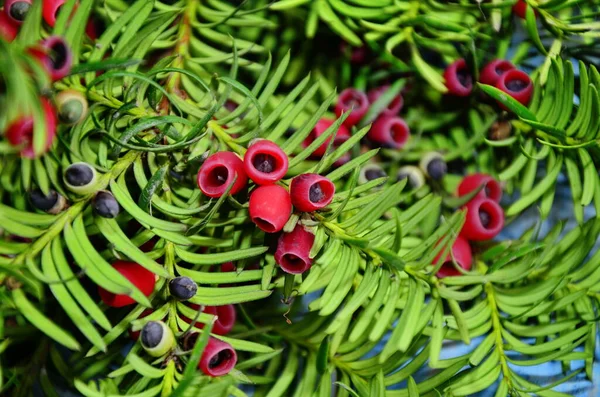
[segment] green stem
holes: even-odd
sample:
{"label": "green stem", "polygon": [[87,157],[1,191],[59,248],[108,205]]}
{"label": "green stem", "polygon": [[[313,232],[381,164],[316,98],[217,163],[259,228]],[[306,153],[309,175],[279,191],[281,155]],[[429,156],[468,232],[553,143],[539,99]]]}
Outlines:
{"label": "green stem", "polygon": [[495,337],[495,347],[498,352],[503,376],[510,390],[513,387],[510,370],[508,365],[504,349],[504,343],[502,335],[502,327],[500,323],[500,316],[495,297],[495,292],[491,283],[486,283],[485,289],[491,309],[492,326]]}

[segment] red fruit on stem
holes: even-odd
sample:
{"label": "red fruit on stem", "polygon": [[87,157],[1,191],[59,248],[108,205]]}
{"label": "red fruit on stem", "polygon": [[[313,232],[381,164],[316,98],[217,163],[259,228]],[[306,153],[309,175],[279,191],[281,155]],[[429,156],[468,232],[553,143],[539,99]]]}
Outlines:
{"label": "red fruit on stem", "polygon": [[96,40],[100,37],[101,31],[100,27],[97,25],[99,25],[95,20],[90,18],[87,23],[85,31],[87,36],[92,40]]}
{"label": "red fruit on stem", "polygon": [[350,112],[343,124],[349,127],[356,125],[366,113],[369,107],[369,101],[366,94],[359,90],[352,88],[347,88],[340,93],[337,104],[335,106],[335,113],[339,118],[342,113]]}
{"label": "red fruit on stem", "polygon": [[281,235],[279,239],[277,249],[274,256],[276,261],[284,272],[291,274],[301,274],[310,268],[312,264],[312,260],[309,256],[310,251],[314,242],[315,236],[301,225],[297,224],[292,232]]}
{"label": "red fruit on stem", "polygon": [[[531,98],[533,91],[533,84],[528,74],[522,71],[516,69],[512,69],[502,74],[496,84],[496,87],[522,104],[527,105]],[[500,105],[503,109],[507,110],[501,103]]]}
{"label": "red fruit on stem", "polygon": [[328,178],[315,174],[302,174],[293,178],[290,184],[290,195],[293,206],[298,210],[305,212],[312,212],[323,208],[330,204],[335,193],[335,186]]}
{"label": "red fruit on stem", "polygon": [[49,26],[54,27],[60,9],[64,4],[67,0],[43,0],[43,9],[42,14],[43,18]]}
{"label": "red fruit on stem", "polygon": [[[457,276],[462,275],[460,271],[456,269],[453,263],[453,259],[463,270],[470,270],[472,266],[472,252],[468,241],[462,237],[458,236],[451,249],[443,260],[443,265],[437,273],[437,277],[440,278],[451,276]],[[445,250],[442,250],[433,261],[434,265],[438,264]]]}
{"label": "red fruit on stem", "polygon": [[472,77],[467,67],[466,61],[463,59],[459,59],[448,66],[444,72],[444,77],[446,86],[448,89],[448,94],[461,97],[465,97],[471,94],[472,88],[473,88]]}
{"label": "red fruit on stem", "polygon": [[507,71],[516,68],[510,61],[499,59],[495,59],[486,64],[480,73],[480,82],[484,84],[495,86],[501,75]]}
{"label": "red fruit on stem", "polygon": [[1,39],[7,42],[12,42],[16,37],[18,32],[18,28],[6,14],[2,11],[0,14],[0,39]]}
{"label": "red fruit on stem", "polygon": [[[218,335],[226,335],[232,330],[237,318],[235,306],[231,304],[219,306],[205,306],[203,312],[209,314],[216,316],[216,319],[211,332]],[[203,329],[205,324],[197,321],[194,325],[196,328]],[[197,311],[201,306],[197,304],[189,304],[190,307]],[[183,316],[181,317],[188,325],[193,320]]]}
{"label": "red fruit on stem", "polygon": [[[117,261],[111,265],[142,292],[146,296],[150,296],[154,289],[156,281],[154,274],[137,263],[124,261]],[[136,303],[129,295],[112,293],[98,286],[98,288],[101,300],[108,306],[118,308]]]}
{"label": "red fruit on stem", "polygon": [[479,191],[475,198],[489,198],[496,202],[500,202],[502,195],[502,188],[499,182],[489,175],[480,173],[475,173],[464,177],[458,187],[457,192],[458,197],[466,195],[480,186],[484,185],[483,189]]}
{"label": "red fruit on stem", "polygon": [[[137,341],[139,338],[141,330],[135,331],[134,331],[130,328],[128,332],[129,332],[130,339]],[[140,315],[138,318],[139,319],[143,318],[153,313],[153,310],[151,309],[145,309]]]}
{"label": "red fruit on stem", "polygon": [[256,142],[249,147],[244,157],[244,169],[247,175],[257,184],[262,185],[273,184],[284,177],[288,169],[289,162],[286,154],[278,145],[273,142],[264,139]]}
{"label": "red fruit on stem", "polygon": [[35,47],[29,48],[29,53],[38,59],[38,60],[46,70],[53,81],[59,80],[68,75],[71,69],[73,59],[71,50],[68,46],[67,42],[61,36],[50,36],[41,42],[39,46]]}
{"label": "red fruit on stem", "polygon": [[465,206],[467,210],[466,219],[462,229],[459,235],[471,241],[482,241],[491,239],[497,235],[502,230],[504,223],[504,213],[502,207],[495,201],[489,198],[476,197]]}
{"label": "red fruit on stem", "polygon": [[201,166],[197,176],[197,182],[200,189],[204,194],[210,197],[215,198],[222,196],[237,174],[237,178],[230,192],[231,196],[237,193],[247,185],[247,176],[244,170],[244,163],[236,154],[229,152],[217,152],[208,158]]}
{"label": "red fruit on stem", "polygon": [[[334,120],[324,118],[319,120],[303,144],[304,148],[308,146],[315,140],[325,132],[334,122]],[[332,150],[336,149],[339,146],[350,138],[350,133],[346,126],[341,125],[338,130],[334,135],[334,141]],[[330,137],[320,146],[311,154],[316,157],[320,157],[324,155],[331,137]]]}
{"label": "red fruit on stem", "polygon": [[366,136],[374,143],[386,148],[401,149],[409,139],[410,135],[410,130],[407,124],[402,118],[396,117],[380,116],[373,124]]}
{"label": "red fruit on stem", "polygon": [[249,213],[252,220],[260,229],[268,233],[274,233],[280,231],[288,220],[292,210],[292,205],[290,195],[286,189],[278,185],[268,185],[264,186],[260,186],[251,193],[249,201]]}
{"label": "red fruit on stem", "polygon": [[[24,146],[20,153],[21,157],[32,159],[36,157],[33,147],[33,142],[34,122],[32,116],[28,116],[16,120],[9,124],[5,132],[5,136],[9,143],[14,146]],[[50,149],[55,138],[56,132],[57,117],[54,109],[51,103],[43,97],[40,99],[45,118],[46,136],[46,145],[43,153]]]}
{"label": "red fruit on stem", "polygon": [[[399,93],[388,105],[378,116],[389,116],[387,117],[397,116],[403,106],[403,98]],[[386,85],[374,89],[368,92],[368,98],[371,104],[372,104],[384,93],[390,88]]]}
{"label": "red fruit on stem", "polygon": [[[522,19],[526,19],[526,15],[527,9],[530,6],[523,0],[519,0],[513,5],[512,9],[513,13]],[[538,13],[537,10],[534,9],[534,13],[537,17]]]}
{"label": "red fruit on stem", "polygon": [[237,361],[237,356],[235,351],[229,343],[210,337],[208,342],[202,354],[198,367],[204,374],[214,377],[225,375],[233,369]]}
{"label": "red fruit on stem", "polygon": [[32,0],[6,0],[4,4],[4,11],[7,17],[11,20],[14,25],[19,26],[22,24],[32,4]]}

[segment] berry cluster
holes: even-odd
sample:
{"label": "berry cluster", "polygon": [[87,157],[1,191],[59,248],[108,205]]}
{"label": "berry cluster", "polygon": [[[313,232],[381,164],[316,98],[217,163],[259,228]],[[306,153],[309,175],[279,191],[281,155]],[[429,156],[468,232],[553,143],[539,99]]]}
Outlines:
{"label": "berry cluster", "polygon": [[[515,68],[513,64],[505,60],[496,59],[491,61],[484,66],[479,74],[479,81],[483,84],[492,85],[524,105],[528,104],[531,98],[533,91],[533,84],[530,77],[526,73]],[[464,97],[471,95],[473,88],[473,79],[465,59],[459,59],[447,67],[444,73],[444,76],[449,95]],[[506,110],[504,106],[500,104],[503,109]]]}
{"label": "berry cluster", "polygon": [[[477,173],[466,176],[458,186],[457,193],[459,197],[471,194],[477,190],[476,194],[465,204],[466,214],[465,222],[449,253],[444,257],[442,266],[436,275],[439,277],[456,276],[462,273],[453,266],[453,262],[466,271],[470,270],[472,266],[472,251],[469,242],[490,240],[500,233],[504,225],[504,212],[499,203],[502,196],[502,188],[497,180],[486,174]],[[434,260],[434,265],[441,261],[443,252],[439,253]]]}

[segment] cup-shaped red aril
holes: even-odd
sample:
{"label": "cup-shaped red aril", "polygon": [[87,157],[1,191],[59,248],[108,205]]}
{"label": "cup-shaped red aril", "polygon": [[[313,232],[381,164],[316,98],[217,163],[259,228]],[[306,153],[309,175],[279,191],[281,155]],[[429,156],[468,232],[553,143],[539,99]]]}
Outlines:
{"label": "cup-shaped red aril", "polygon": [[205,160],[200,169],[197,176],[197,182],[200,189],[205,195],[214,198],[221,197],[225,192],[230,184],[237,178],[230,191],[231,196],[235,194],[245,187],[247,183],[247,176],[244,169],[244,163],[236,154],[229,152],[217,152]]}
{"label": "cup-shaped red aril", "polygon": [[[216,318],[211,332],[218,335],[226,335],[232,330],[236,322],[237,317],[236,313],[235,306],[231,304],[216,306],[204,306],[203,313],[211,314],[215,316]],[[201,322],[197,322],[193,325],[197,328],[202,329],[206,326]],[[196,304],[189,304],[189,306],[195,310],[199,310],[201,306]],[[181,318],[188,324],[192,322],[192,319],[182,316]]]}
{"label": "cup-shaped red aril", "polygon": [[495,59],[486,64],[480,73],[480,82],[484,84],[495,86],[501,75],[508,71],[508,70],[515,69],[515,66],[510,62],[506,60],[499,59]]}
{"label": "cup-shaped red aril", "polygon": [[205,374],[209,376],[216,377],[225,375],[233,369],[237,361],[237,354],[231,345],[225,342],[212,337],[211,336],[203,352],[197,367]]}
{"label": "cup-shaped red aril", "polygon": [[39,46],[30,48],[28,51],[39,61],[46,70],[51,79],[54,81],[61,79],[68,75],[71,69],[73,58],[71,50],[64,38],[57,36],[50,36],[41,42]]}
{"label": "cup-shaped red aril", "polygon": [[18,33],[18,28],[8,16],[2,11],[0,14],[0,39],[1,39],[7,42],[12,42],[16,37]]}
{"label": "cup-shaped red aril", "polygon": [[480,173],[475,173],[464,177],[458,187],[457,192],[457,196],[464,196],[483,185],[485,187],[474,197],[485,198],[489,198],[496,202],[500,202],[502,195],[502,188],[499,182],[489,175]]}
{"label": "cup-shaped red aril", "polygon": [[339,117],[344,113],[350,112],[343,124],[350,127],[356,125],[363,117],[366,113],[369,107],[369,101],[366,94],[362,91],[352,88],[347,88],[340,93],[339,97],[334,110],[336,115]]}
{"label": "cup-shaped red aril", "polygon": [[284,151],[279,146],[273,142],[264,139],[256,142],[249,147],[244,157],[244,168],[247,175],[251,179],[257,184],[262,185],[273,184],[284,177],[288,169],[289,162],[288,157]]}
{"label": "cup-shaped red aril", "polygon": [[67,0],[43,0],[43,6],[42,15],[44,20],[49,26],[54,27],[59,11],[66,1]]}
{"label": "cup-shaped red aril", "polygon": [[301,225],[297,224],[292,232],[282,234],[279,239],[276,252],[274,256],[276,262],[284,272],[291,274],[301,274],[310,268],[312,264],[312,260],[309,256],[315,238],[314,234],[308,231]]}
{"label": "cup-shaped red aril", "polygon": [[[33,117],[27,116],[16,120],[9,124],[5,132],[5,137],[12,146],[17,146],[22,147],[20,154],[23,157],[32,159],[36,157],[33,146],[33,142],[34,124]],[[47,99],[43,97],[40,99],[45,120],[46,145],[44,149],[44,153],[51,147],[56,135],[56,130],[57,118],[55,110],[52,105]]]}
{"label": "cup-shaped red aril", "polygon": [[[390,117],[397,116],[403,106],[403,97],[399,94],[388,104],[387,108],[383,109],[379,114],[379,116],[385,116]],[[382,86],[369,91],[367,95],[370,102],[372,104],[382,95],[389,89],[389,86],[385,85],[387,86]]]}
{"label": "cup-shaped red aril", "polygon": [[[453,259],[461,268],[468,271],[472,266],[472,251],[468,241],[462,237],[458,236],[452,246],[451,251],[444,257],[442,266],[437,273],[437,277],[441,278],[451,276],[457,276],[461,275],[460,270],[456,269],[453,263]],[[436,257],[433,262],[435,266],[441,261],[444,250],[442,250]]]}
{"label": "cup-shaped red aril", "polygon": [[489,198],[476,197],[465,206],[467,211],[466,215],[466,219],[462,229],[460,235],[468,240],[475,241],[482,241],[489,240],[499,234],[503,227],[504,223],[504,213],[502,207],[495,201]]}
{"label": "cup-shaped red aril", "polygon": [[372,142],[386,148],[401,149],[407,142],[410,136],[410,130],[404,119],[397,117],[380,116],[373,124],[367,135],[371,142]]}
{"label": "cup-shaped red aril", "polygon": [[335,185],[328,178],[315,174],[302,174],[293,178],[290,184],[290,194],[293,206],[299,211],[308,212],[312,212],[323,208],[330,204],[335,193]]}
{"label": "cup-shaped red aril", "polygon": [[[150,296],[154,290],[156,279],[154,274],[137,263],[124,261],[116,261],[112,266],[135,286],[146,296]],[[101,299],[107,306],[117,308],[137,303],[129,295],[121,294],[116,294],[106,290],[101,287],[98,287],[99,294]]]}
{"label": "cup-shaped red aril", "polygon": [[469,71],[465,59],[459,59],[448,66],[444,72],[445,83],[448,90],[448,94],[461,97],[465,97],[471,94],[473,86],[472,77]]}
{"label": "cup-shaped red aril", "polygon": [[4,4],[4,11],[8,18],[12,21],[14,25],[18,26],[22,24],[28,12],[32,5],[32,0],[6,0]]}
{"label": "cup-shaped red aril", "polygon": [[[334,120],[322,118],[318,121],[308,137],[303,143],[304,148],[308,146],[328,129],[334,122]],[[346,126],[341,125],[336,133],[334,133],[334,140],[332,150],[335,149],[350,138],[350,133]],[[330,137],[311,154],[315,157],[320,157],[324,155],[331,137]]]}
{"label": "cup-shaped red aril", "polygon": [[[522,71],[516,69],[512,69],[502,74],[496,84],[496,88],[497,88],[513,98],[523,105],[527,105],[531,98],[533,91],[533,84],[528,74]],[[500,106],[506,110],[506,108],[502,105]]]}
{"label": "cup-shaped red aril", "polygon": [[290,215],[292,210],[292,205],[290,195],[286,189],[278,185],[265,185],[257,188],[251,193],[249,201],[249,215],[253,222],[262,230],[268,233],[274,233],[282,230]]}

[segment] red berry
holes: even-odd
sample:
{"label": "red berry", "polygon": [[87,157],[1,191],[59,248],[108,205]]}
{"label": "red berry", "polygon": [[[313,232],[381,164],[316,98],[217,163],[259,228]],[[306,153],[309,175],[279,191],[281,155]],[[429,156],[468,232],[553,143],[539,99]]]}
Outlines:
{"label": "red berry", "polygon": [[[133,331],[132,329],[129,329],[129,333],[130,339],[135,340],[137,341],[139,338],[141,330],[137,331]],[[151,309],[145,309],[140,315],[138,318],[139,319],[143,318],[153,313],[153,310]]]}
{"label": "red berry", "polygon": [[[315,140],[324,133],[326,129],[330,127],[334,122],[334,120],[327,119],[323,118],[324,119],[319,120],[303,144],[304,148],[308,146]],[[342,125],[334,135],[333,149],[338,147],[350,138],[350,133],[346,126]],[[331,137],[330,137],[319,147],[313,152],[313,156],[319,157],[324,155]]]}
{"label": "red berry", "polygon": [[[513,5],[512,9],[514,14],[516,14],[519,18],[524,19],[526,18],[526,14],[527,8],[529,5],[523,0],[519,0]],[[537,17],[538,13],[537,10],[534,9],[534,13]]]}
{"label": "red berry", "polygon": [[41,42],[39,46],[30,48],[28,51],[39,61],[46,70],[53,81],[61,79],[68,75],[71,69],[73,59],[72,58],[72,53],[66,41],[61,36],[50,36]]}
{"label": "red berry", "polygon": [[18,28],[12,21],[4,12],[0,12],[0,39],[8,42],[12,42],[15,38],[18,32]]}
{"label": "red berry", "polygon": [[472,77],[467,67],[466,61],[463,59],[459,59],[447,67],[444,73],[444,77],[448,90],[448,94],[461,97],[465,97],[471,94],[472,88]]}
{"label": "red berry", "polygon": [[4,4],[4,11],[9,19],[13,22],[14,25],[18,26],[22,24],[32,4],[32,0],[6,0]]}
{"label": "red berry", "polygon": [[43,10],[42,12],[43,18],[49,26],[54,27],[57,17],[59,10],[64,4],[67,0],[43,0]]}
{"label": "red berry", "polygon": [[[219,306],[205,306],[203,312],[209,314],[216,316],[216,319],[211,332],[218,335],[226,335],[232,330],[237,318],[236,313],[235,306],[231,304]],[[197,321],[194,325],[197,328],[204,329],[205,324]],[[190,307],[196,310],[199,310],[201,306],[196,304],[189,304]],[[192,319],[183,316],[181,317],[187,324],[191,323]]]}
{"label": "red berry", "polygon": [[[533,84],[528,74],[522,71],[516,69],[512,69],[502,74],[496,84],[496,87],[522,104],[527,105],[531,98],[533,91]],[[502,105],[500,106],[506,110],[506,108]]]}
{"label": "red berry", "polygon": [[[379,115],[380,116],[397,116],[403,106],[403,98],[399,93]],[[368,92],[368,98],[371,104],[372,104],[384,93],[390,88],[386,85],[374,89]]]}
{"label": "red berry", "polygon": [[495,59],[484,66],[480,73],[480,82],[484,84],[495,86],[501,75],[507,71],[516,68],[513,64],[507,60]]}
{"label": "red berry", "polygon": [[[467,240],[459,236],[458,236],[451,249],[451,253],[449,252],[445,257],[443,261],[444,262],[437,274],[437,278],[441,278],[451,276],[457,276],[461,275],[460,271],[456,269],[453,263],[453,258],[460,267],[465,270],[470,270],[472,266],[472,252],[469,244]],[[434,265],[438,264],[444,251],[443,249],[436,257],[433,262]]]}
{"label": "red berry", "polygon": [[323,208],[330,204],[335,193],[335,185],[328,179],[317,174],[302,174],[293,178],[290,184],[290,194],[293,206],[299,211],[308,212],[312,212]]}
{"label": "red berry", "polygon": [[276,261],[284,272],[291,274],[301,274],[310,268],[312,264],[312,260],[309,256],[310,251],[314,242],[315,236],[301,225],[297,224],[292,232],[283,234],[279,239],[277,249],[274,256]]}
{"label": "red berry", "polygon": [[222,196],[228,187],[233,181],[237,174],[237,178],[230,192],[231,196],[237,193],[247,185],[247,176],[244,170],[244,165],[242,161],[236,154],[229,152],[217,152],[208,158],[201,166],[197,176],[197,182],[200,189],[204,194],[210,197],[215,198]]}
{"label": "red berry", "polygon": [[[154,289],[156,281],[154,274],[137,263],[124,261],[116,261],[112,266],[142,292],[146,296],[150,296]],[[108,306],[117,308],[133,304],[136,302],[128,295],[124,294],[115,294],[100,287],[98,287],[101,300]]]}
{"label": "red berry", "polygon": [[244,157],[244,169],[247,175],[256,183],[260,185],[272,184],[284,177],[288,169],[289,162],[286,153],[276,144],[267,140],[259,140],[249,147]]}
{"label": "red berry", "polygon": [[350,112],[343,124],[349,127],[356,125],[366,113],[369,107],[369,101],[366,94],[359,90],[352,88],[347,88],[340,93],[335,109],[335,113],[339,118],[343,112]]}
{"label": "red berry", "polygon": [[499,203],[502,196],[502,188],[499,182],[489,175],[480,173],[475,173],[464,177],[458,187],[457,192],[458,196],[463,196],[478,188],[479,186],[484,185],[484,188],[474,197],[483,198],[488,198]]}
{"label": "red berry", "polygon": [[231,371],[237,362],[237,356],[235,351],[229,343],[210,337],[208,342],[202,354],[198,367],[204,374],[214,377],[225,375]]}
{"label": "red berry", "polygon": [[[18,119],[12,123],[6,128],[5,136],[11,145],[16,146],[24,146],[20,153],[21,156],[27,158],[36,158],[33,147],[33,138],[34,126],[33,117],[29,116]],[[56,135],[56,114],[52,104],[44,97],[40,99],[45,118],[46,136],[46,143],[45,152],[51,147]]]}
{"label": "red berry", "polygon": [[373,124],[367,135],[372,142],[386,148],[401,149],[410,137],[410,130],[407,124],[402,118],[398,117],[380,116]]}
{"label": "red berry", "polygon": [[289,193],[286,189],[278,185],[267,185],[258,187],[251,193],[249,201],[249,214],[253,222],[262,230],[268,233],[274,233],[280,231],[288,220],[292,210],[292,205]]}
{"label": "red berry", "polygon": [[237,267],[232,263],[234,262],[226,262],[221,265],[221,272],[232,272],[237,270]]}
{"label": "red berry", "polygon": [[504,213],[502,207],[495,201],[489,198],[476,197],[465,206],[467,210],[465,223],[461,231],[460,235],[468,240],[475,241],[482,241],[491,239],[497,235],[502,230],[504,223]]}

